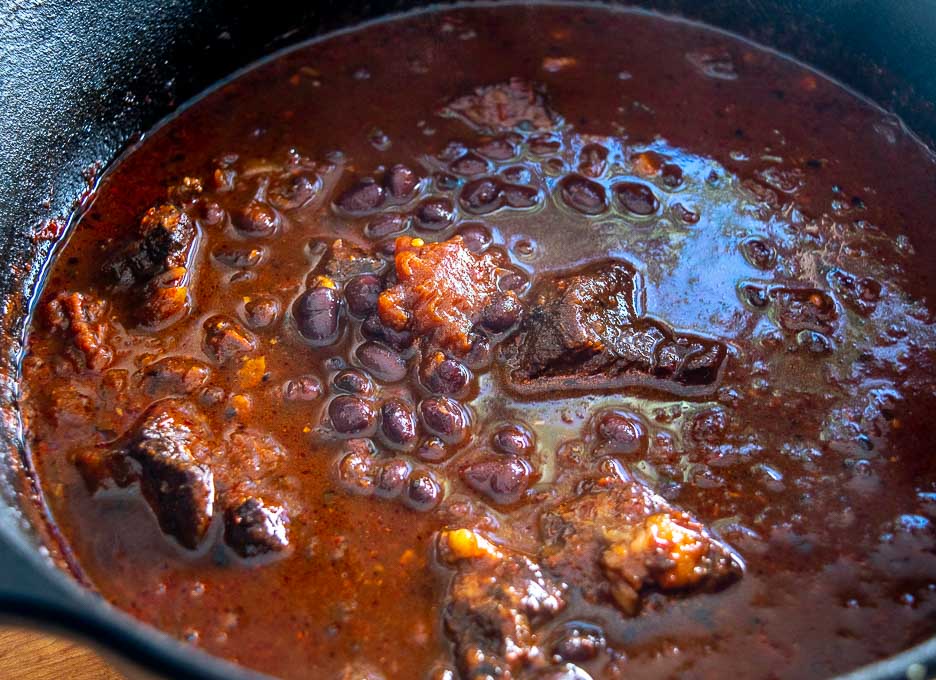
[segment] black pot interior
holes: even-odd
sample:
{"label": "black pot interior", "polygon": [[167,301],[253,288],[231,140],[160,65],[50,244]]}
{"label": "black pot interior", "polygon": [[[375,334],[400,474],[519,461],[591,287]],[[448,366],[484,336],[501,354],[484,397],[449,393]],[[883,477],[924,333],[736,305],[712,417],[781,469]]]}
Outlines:
{"label": "black pot interior", "polygon": [[[102,169],[163,117],[219,79],[284,46],[369,18],[426,4],[409,0],[299,3],[245,0],[236,3],[177,0],[155,3],[126,1],[48,0],[42,3],[13,3],[0,12],[0,256],[7,265],[0,270],[0,338],[0,425],[6,477],[0,500],[0,535],[7,547],[0,558],[0,611],[74,629],[128,654],[140,663],[178,677],[236,677],[239,673],[131,621],[79,587],[55,566],[55,535],[36,512],[36,494],[20,473],[24,461],[17,408],[17,370],[30,301],[41,282],[43,267],[54,248],[54,235]],[[703,21],[798,57],[893,111],[926,142],[936,138],[936,4],[904,0],[731,0],[703,3],[692,0],[648,0],[634,4]],[[909,677],[908,666],[922,678],[936,666],[936,644],[928,644],[853,677],[869,678]],[[925,252],[936,254],[935,242],[917,245]]]}

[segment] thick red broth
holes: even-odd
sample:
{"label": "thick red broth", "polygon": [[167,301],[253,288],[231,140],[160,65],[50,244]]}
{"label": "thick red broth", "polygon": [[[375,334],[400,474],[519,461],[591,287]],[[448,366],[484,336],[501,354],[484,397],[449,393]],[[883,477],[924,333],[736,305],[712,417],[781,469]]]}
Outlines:
{"label": "thick red broth", "polygon": [[430,11],[373,24],[298,47],[216,88],[156,130],[107,172],[49,274],[29,338],[22,383],[30,449],[52,515],[88,582],[118,608],[212,653],[278,676],[362,678],[821,678],[885,657],[929,637],[936,622],[936,472],[931,445],[934,381],[932,189],[936,184],[934,157],[893,118],[801,65],[720,32],[649,14],[590,7],[505,5]]}

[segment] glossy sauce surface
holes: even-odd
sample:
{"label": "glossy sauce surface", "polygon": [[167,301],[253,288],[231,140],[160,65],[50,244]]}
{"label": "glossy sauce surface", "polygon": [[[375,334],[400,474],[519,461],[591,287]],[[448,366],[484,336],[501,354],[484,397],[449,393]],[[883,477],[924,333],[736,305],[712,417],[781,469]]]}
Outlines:
{"label": "glossy sauce surface", "polygon": [[[936,348],[932,308],[936,250],[930,200],[936,181],[935,158],[893,119],[810,70],[727,35],[651,15],[595,8],[532,5],[442,10],[376,24],[292,50],[220,87],[158,129],[107,174],[48,277],[24,367],[24,406],[33,454],[52,513],[91,584],[117,606],[211,652],[283,677],[596,677],[827,677],[896,652],[928,637],[936,621],[936,473],[931,450]],[[175,475],[207,493],[166,500]],[[673,560],[640,560],[649,534]],[[485,588],[495,582],[527,592],[526,600]],[[180,242],[152,244],[152,229],[180,235]]]}

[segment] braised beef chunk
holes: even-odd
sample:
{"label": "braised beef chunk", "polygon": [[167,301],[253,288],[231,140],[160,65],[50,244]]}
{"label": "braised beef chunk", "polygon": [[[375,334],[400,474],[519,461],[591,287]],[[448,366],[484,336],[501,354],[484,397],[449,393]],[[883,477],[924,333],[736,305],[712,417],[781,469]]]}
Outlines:
{"label": "braised beef chunk", "polygon": [[628,263],[612,261],[590,266],[586,271],[548,281],[540,285],[535,301],[515,337],[504,348],[507,383],[513,389],[524,394],[549,391],[614,389],[636,385],[680,393],[704,393],[714,389],[727,352],[723,344],[697,336],[677,333],[660,322],[638,316],[636,305],[635,270]]}
{"label": "braised beef chunk", "polygon": [[139,226],[137,238],[127,246],[123,252],[105,266],[105,270],[119,287],[127,288],[136,283],[144,283],[164,271],[178,267],[187,268],[192,252],[197,244],[198,232],[193,221],[186,212],[171,204],[164,204],[151,208],[143,217]]}
{"label": "braised beef chunk", "polygon": [[332,242],[324,252],[323,256],[313,273],[317,275],[323,274],[334,281],[343,282],[362,274],[369,274],[378,273],[386,268],[386,262],[378,256],[354,244],[342,239],[337,239]]}
{"label": "braised beef chunk", "polygon": [[133,297],[135,321],[144,327],[153,330],[167,326],[181,319],[190,310],[189,287],[191,276],[190,268],[199,240],[198,228],[187,212],[172,204],[162,204],[149,210],[142,218],[135,239],[104,265],[104,272],[118,291],[123,291]]}
{"label": "braised beef chunk", "polygon": [[436,550],[441,561],[456,570],[449,590],[448,603],[443,615],[446,631],[455,646],[455,654],[461,677],[476,680],[492,678],[506,680],[515,676],[526,668],[543,664],[545,657],[536,628],[565,608],[566,585],[550,577],[534,562],[526,556],[494,545],[480,534],[470,529],[455,529],[440,532]]}
{"label": "braised beef chunk", "polygon": [[476,254],[466,248],[460,235],[446,241],[428,244],[419,239],[401,237],[397,239],[395,261],[397,285],[382,292],[378,301],[378,313],[382,323],[398,331],[408,330],[425,339],[431,347],[445,348],[458,352],[467,352],[472,346],[470,335],[474,326],[484,318],[485,310],[505,297],[516,302],[515,292],[501,292],[498,286],[500,278],[507,273],[506,260],[499,252],[492,249],[482,254]]}
{"label": "braised beef chunk", "polygon": [[211,375],[211,368],[203,362],[193,358],[184,356],[172,356],[154,362],[144,367],[138,374],[141,386],[148,395],[155,396],[164,396],[190,394],[205,385]]}
{"label": "braised beef chunk", "polygon": [[547,130],[557,125],[559,119],[547,106],[544,93],[542,88],[520,78],[511,78],[509,82],[477,88],[473,93],[453,100],[442,110],[443,114],[459,117],[473,127],[483,131],[496,132],[513,130],[524,124],[536,129]]}
{"label": "braised beef chunk", "polygon": [[73,292],[61,292],[48,302],[45,309],[47,321],[52,329],[63,336],[69,342],[66,351],[75,367],[101,371],[109,365],[113,357],[113,349],[108,343],[108,337],[112,330],[106,316],[108,306],[106,302],[87,293]]}
{"label": "braised beef chunk", "polygon": [[224,533],[225,542],[241,556],[246,558],[284,550],[288,545],[287,527],[288,517],[284,509],[276,505],[268,505],[260,498],[250,497],[226,509],[224,519],[225,524]]}
{"label": "braised beef chunk", "polygon": [[586,598],[596,601],[610,600],[626,615],[638,613],[643,593],[653,590],[664,592],[685,592],[717,589],[731,583],[741,576],[742,567],[730,548],[713,536],[692,516],[679,510],[638,482],[614,481],[604,478],[604,484],[587,485],[581,495],[560,503],[544,512],[541,518],[542,564],[582,590]]}
{"label": "braised beef chunk", "polygon": [[214,507],[214,478],[209,463],[213,453],[207,440],[207,428],[202,417],[189,403],[165,399],[151,406],[124,437],[109,448],[81,454],[77,462],[88,485],[94,490],[111,482],[122,487],[139,481],[142,494],[154,512],[163,531],[176,539],[184,547],[194,549],[204,536],[212,519]]}

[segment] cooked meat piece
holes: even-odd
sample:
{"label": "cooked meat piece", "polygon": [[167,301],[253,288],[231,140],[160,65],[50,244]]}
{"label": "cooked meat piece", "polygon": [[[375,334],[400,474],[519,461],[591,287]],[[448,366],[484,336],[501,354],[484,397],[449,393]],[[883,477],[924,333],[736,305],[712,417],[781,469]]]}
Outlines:
{"label": "cooked meat piece", "polygon": [[586,271],[546,282],[539,287],[537,303],[527,314],[518,333],[503,349],[508,386],[520,393],[614,389],[635,385],[670,391],[683,395],[707,393],[715,388],[726,353],[724,345],[715,341],[687,334],[678,334],[660,322],[639,317],[636,305],[635,270],[625,262],[609,261],[592,267]]}
{"label": "cooked meat piece", "polygon": [[494,545],[478,533],[468,529],[441,531],[437,544],[439,559],[457,570],[450,587],[444,618],[446,630],[454,645],[456,660],[462,677],[474,679],[491,678],[508,680],[526,667],[542,663],[546,659],[534,629],[565,607],[565,584],[551,578],[534,562],[526,556]]}
{"label": "cooked meat piece", "polygon": [[369,253],[358,246],[342,239],[337,239],[331,243],[315,270],[316,273],[323,273],[329,278],[335,281],[343,282],[362,274],[380,273],[386,266],[386,262],[378,256]]}
{"label": "cooked meat piece", "polygon": [[203,325],[204,331],[203,349],[210,358],[219,364],[223,364],[236,357],[253,352],[256,348],[257,342],[253,335],[235,320],[225,315],[215,315],[206,320]]}
{"label": "cooked meat piece", "polygon": [[713,536],[692,516],[674,507],[640,483],[603,478],[603,483],[593,485],[571,500],[560,502],[541,516],[542,564],[582,590],[586,598],[593,601],[612,600],[624,614],[633,615],[639,610],[643,593],[650,590],[665,591],[713,590],[729,584],[741,576],[742,566],[729,547]]}
{"label": "cooked meat piece", "polygon": [[489,132],[511,131],[524,123],[541,130],[550,129],[558,124],[559,119],[547,106],[542,88],[529,82],[515,77],[504,83],[477,88],[473,94],[460,97],[451,102],[442,110],[443,114],[459,117],[474,128]]}
{"label": "cooked meat piece", "polygon": [[187,268],[199,238],[197,227],[188,214],[170,203],[151,208],[142,218],[138,232],[138,238],[131,243],[114,259],[105,265],[105,270],[119,287],[127,288],[136,283],[144,283],[164,271],[178,267]]}
{"label": "cooked meat piece", "polygon": [[769,288],[768,294],[774,305],[772,312],[780,326],[787,331],[796,332],[804,330],[828,334],[833,333],[837,326],[838,314],[834,301],[828,294],[815,288],[799,288],[783,286]]}
{"label": "cooked meat piece", "polygon": [[111,481],[122,488],[138,481],[142,494],[156,515],[163,532],[175,538],[186,548],[194,549],[205,534],[212,519],[214,507],[214,478],[209,464],[212,454],[208,441],[207,427],[201,415],[188,403],[164,399],[150,407],[122,439],[106,448],[80,454],[76,462],[90,488],[95,490]]}
{"label": "cooked meat piece", "polygon": [[136,310],[135,315],[139,324],[150,330],[156,330],[168,326],[184,317],[190,309],[189,291],[190,273],[185,267],[174,267],[155,276],[139,290],[142,302]]}
{"label": "cooked meat piece", "polygon": [[101,371],[109,365],[113,357],[113,350],[106,341],[112,330],[106,317],[107,303],[87,293],[73,292],[60,292],[46,306],[45,310],[49,325],[70,343],[66,351],[74,366],[79,370],[87,368],[96,371]]}
{"label": "cooked meat piece", "polygon": [[171,204],[163,204],[149,210],[141,220],[136,239],[104,265],[104,271],[121,291],[133,289],[141,299],[135,306],[135,317],[140,324],[154,331],[180,319],[189,309],[190,266],[198,244],[199,233],[194,221],[186,212]]}
{"label": "cooked meat piece", "polygon": [[285,510],[278,505],[266,504],[261,498],[249,497],[238,503],[226,508],[224,519],[225,523],[224,534],[224,541],[241,556],[247,558],[274,552],[280,552],[288,547],[288,535],[287,531],[288,517]]}
{"label": "cooked meat piece", "polygon": [[516,298],[513,292],[501,293],[497,282],[506,271],[504,258],[497,250],[489,250],[482,254],[476,254],[466,248],[460,235],[446,241],[426,244],[420,239],[400,236],[396,242],[396,264],[397,285],[382,292],[378,301],[378,313],[382,323],[398,331],[408,330],[426,339],[430,346],[466,353],[471,348],[470,331],[482,319],[486,308],[502,297]]}
{"label": "cooked meat piece", "polygon": [[146,366],[138,373],[140,382],[145,392],[151,396],[161,396],[182,395],[191,393],[205,385],[211,375],[211,368],[203,362],[188,356],[174,356],[161,359]]}

